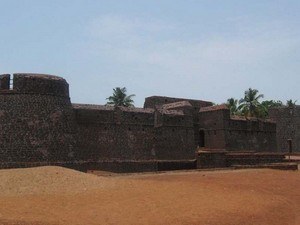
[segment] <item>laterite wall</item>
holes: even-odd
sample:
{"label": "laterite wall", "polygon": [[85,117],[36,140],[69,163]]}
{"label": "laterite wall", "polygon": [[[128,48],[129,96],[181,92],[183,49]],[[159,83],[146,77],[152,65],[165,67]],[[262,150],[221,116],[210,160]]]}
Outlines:
{"label": "laterite wall", "polygon": [[76,141],[74,134],[76,131],[76,126],[74,116],[69,97],[68,84],[63,78],[48,75],[32,74],[14,74],[12,85],[9,85],[9,75],[0,76],[0,158],[0,163],[6,163],[17,164],[23,162],[43,162],[66,161],[73,160],[76,149]]}
{"label": "laterite wall", "polygon": [[270,152],[277,152],[276,137],[276,123],[269,121],[252,118],[238,117],[230,117],[230,112],[228,108],[223,108],[215,110],[214,108],[220,107],[222,106],[213,106],[211,110],[201,109],[199,115],[199,125],[200,129],[203,129],[205,135],[204,140],[206,148],[221,149],[225,149],[229,151],[247,151]]}
{"label": "laterite wall", "polygon": [[156,153],[157,159],[164,160],[178,160],[195,159],[195,151],[196,147],[194,142],[194,138],[193,119],[191,115],[186,115],[179,111],[175,112],[166,112],[160,110],[156,112],[155,135],[155,144],[154,148]]}
{"label": "laterite wall", "polygon": [[76,116],[76,120],[78,124],[78,159],[87,160],[147,160],[155,158],[155,153],[153,149],[154,133],[154,117],[153,110],[134,109],[124,108],[122,107],[118,108],[94,105],[73,104],[74,110]]}
{"label": "laterite wall", "polygon": [[269,117],[277,123],[277,138],[278,150],[282,152],[289,152],[288,139],[292,139],[292,151],[295,152],[300,152],[300,106],[295,106],[293,107],[283,107],[273,108],[269,110]]}

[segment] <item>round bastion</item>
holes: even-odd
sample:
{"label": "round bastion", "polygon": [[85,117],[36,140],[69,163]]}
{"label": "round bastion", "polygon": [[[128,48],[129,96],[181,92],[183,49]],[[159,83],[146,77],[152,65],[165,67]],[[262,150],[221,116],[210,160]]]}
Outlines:
{"label": "round bastion", "polygon": [[7,74],[0,75],[0,164],[7,164],[7,167],[18,167],[25,164],[44,162],[63,162],[73,160],[76,143],[76,125],[73,111],[69,96],[69,86],[65,79],[57,76],[43,74],[17,73],[12,76]]}
{"label": "round bastion", "polygon": [[45,94],[58,96],[69,97],[69,86],[65,79],[62,78],[57,76],[42,74],[25,74],[17,73],[19,74],[14,74],[13,81],[13,88],[15,91],[20,93]]}

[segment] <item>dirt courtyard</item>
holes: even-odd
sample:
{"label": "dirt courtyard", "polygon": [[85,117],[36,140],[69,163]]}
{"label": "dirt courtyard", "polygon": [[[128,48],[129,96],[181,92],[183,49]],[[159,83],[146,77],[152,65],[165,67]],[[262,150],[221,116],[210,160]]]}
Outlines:
{"label": "dirt courtyard", "polygon": [[259,170],[231,170],[208,172],[197,171],[185,172],[172,172],[157,174],[144,174],[98,177],[94,175],[81,173],[76,171],[58,167],[38,167],[40,168],[22,169],[0,170],[0,224],[11,225],[53,225],[64,224],[81,225],[140,224],[151,224],[172,225],[176,224],[193,225],[300,225],[300,171],[284,171],[263,169]]}

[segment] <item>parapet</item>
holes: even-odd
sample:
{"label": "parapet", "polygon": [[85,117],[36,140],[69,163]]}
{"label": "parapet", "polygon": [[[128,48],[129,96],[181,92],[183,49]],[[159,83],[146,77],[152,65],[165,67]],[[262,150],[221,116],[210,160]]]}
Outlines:
{"label": "parapet", "polygon": [[224,120],[230,120],[230,111],[226,105],[224,104],[220,105],[216,105],[207,107],[200,108],[198,115],[199,123],[199,125],[205,127],[210,126],[214,128],[219,126],[223,127],[223,124]]}
{"label": "parapet", "polygon": [[187,101],[179,101],[181,102],[176,102],[162,105],[162,108],[165,109],[169,110],[170,109],[177,109],[188,108],[192,108],[192,105]]}
{"label": "parapet", "polygon": [[127,107],[117,107],[101,105],[81,104],[72,104],[76,117],[78,123],[83,124],[95,124],[93,125],[108,123],[120,124],[143,125],[154,125],[154,109],[148,108],[150,109]]}
{"label": "parapet", "polygon": [[22,73],[18,73],[13,75],[12,83],[11,81],[10,83],[11,77],[9,74],[0,75],[0,91],[13,91],[14,93],[29,94],[54,95],[55,96],[69,97],[69,86],[65,79],[57,76],[50,75],[44,74]]}
{"label": "parapet", "polygon": [[285,106],[277,107],[273,107],[269,109],[269,117],[274,120],[277,121],[277,118],[285,118],[300,117],[300,105],[296,105],[292,107]]}
{"label": "parapet", "polygon": [[145,99],[144,108],[153,108],[157,107],[161,109],[162,105],[171,103],[180,102],[189,102],[194,108],[198,110],[202,107],[212,106],[211,105],[213,104],[211,102],[199,100],[191,99],[177,98],[162,96],[150,96],[152,97],[148,97]]}
{"label": "parapet", "polygon": [[0,75],[0,91],[7,90],[9,90],[10,86],[10,75],[8,74],[4,74]]}
{"label": "parapet", "polygon": [[226,111],[230,109],[224,104],[220,104],[222,105],[217,105],[205,107],[201,108],[199,112],[203,112],[214,111],[222,110],[226,110]]}

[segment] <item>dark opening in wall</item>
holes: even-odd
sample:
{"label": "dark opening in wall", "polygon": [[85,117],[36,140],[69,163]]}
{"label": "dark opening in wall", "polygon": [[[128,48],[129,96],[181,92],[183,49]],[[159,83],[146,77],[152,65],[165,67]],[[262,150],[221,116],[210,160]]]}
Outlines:
{"label": "dark opening in wall", "polygon": [[199,137],[198,146],[201,147],[205,147],[205,134],[204,130],[200,130],[199,133]]}

